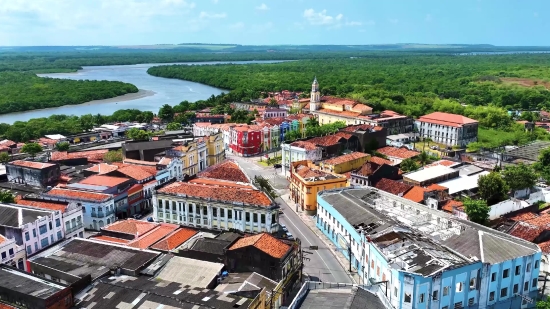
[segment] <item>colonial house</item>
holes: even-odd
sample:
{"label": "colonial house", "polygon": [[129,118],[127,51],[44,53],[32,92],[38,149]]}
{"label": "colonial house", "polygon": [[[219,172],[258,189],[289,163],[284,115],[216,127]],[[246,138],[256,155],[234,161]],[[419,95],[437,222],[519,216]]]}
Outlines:
{"label": "colonial house", "polygon": [[286,177],[290,172],[291,163],[294,162],[307,160],[305,161],[319,162],[322,158],[322,148],[315,145],[315,144],[305,141],[296,141],[289,144],[284,142],[281,146],[282,154],[282,160],[283,172]]}
{"label": "colonial house", "polygon": [[416,120],[415,125],[419,133],[422,138],[429,138],[435,142],[449,146],[465,147],[469,143],[477,141],[478,131],[478,121],[469,118],[461,115],[439,112],[435,112],[430,114],[422,116]]}

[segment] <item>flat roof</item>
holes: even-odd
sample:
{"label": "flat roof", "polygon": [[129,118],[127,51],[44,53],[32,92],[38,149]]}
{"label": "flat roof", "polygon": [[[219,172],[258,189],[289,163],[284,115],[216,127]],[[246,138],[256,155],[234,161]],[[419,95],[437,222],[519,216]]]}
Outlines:
{"label": "flat roof", "polygon": [[486,171],[485,171],[472,175],[466,175],[456,178],[442,182],[438,183],[440,185],[445,187],[449,189],[449,194],[453,194],[468,190],[474,189],[478,187],[478,179],[480,176],[490,174]]}
{"label": "flat roof", "polygon": [[156,278],[167,281],[177,282],[183,285],[186,285],[203,288],[207,288],[211,283],[220,273],[224,267],[225,264],[209,262],[176,256],[171,259],[160,272]]}
{"label": "flat roof", "polygon": [[365,308],[372,309],[387,309],[387,308],[378,297],[377,295],[362,288],[349,286],[349,288],[340,288],[312,289],[308,290],[306,295],[301,305],[296,308],[309,309],[316,309],[320,308],[327,309],[340,309],[344,308],[349,309],[361,309]]}
{"label": "flat roof", "polygon": [[451,174],[456,172],[456,170],[442,165],[439,165],[431,167],[422,169],[422,170],[402,175],[403,177],[417,182],[422,182],[442,176]]}
{"label": "flat roof", "polygon": [[12,205],[0,204],[0,225],[14,227],[18,228],[23,225],[29,223],[34,222],[41,217],[47,217],[51,215],[51,211],[46,211],[31,209],[24,207],[20,207],[16,205]]}
{"label": "flat roof", "polygon": [[36,276],[31,273],[22,271],[2,265],[0,265],[0,287],[45,300],[59,292],[67,288],[66,286],[49,281],[41,277]]}
{"label": "flat roof", "polygon": [[503,154],[506,156],[512,156],[512,157],[524,159],[532,161],[537,161],[541,151],[549,147],[550,147],[550,141],[535,141],[535,142],[507,151]]}

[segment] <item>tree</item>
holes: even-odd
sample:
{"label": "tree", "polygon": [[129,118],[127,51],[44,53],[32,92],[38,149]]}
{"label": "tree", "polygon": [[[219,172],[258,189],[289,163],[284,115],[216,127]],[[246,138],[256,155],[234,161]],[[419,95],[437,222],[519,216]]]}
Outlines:
{"label": "tree", "polygon": [[486,201],[467,198],[463,202],[468,219],[473,222],[484,225],[486,224],[489,218],[490,207],[487,205]]}
{"label": "tree", "polygon": [[27,143],[21,148],[21,152],[29,154],[30,156],[34,158],[37,154],[43,151],[43,149],[41,145],[37,143]]}
{"label": "tree", "polygon": [[537,176],[531,165],[526,165],[522,163],[519,164],[506,166],[502,172],[504,180],[508,186],[512,191],[515,191],[532,187],[536,184]]}
{"label": "tree", "polygon": [[268,104],[269,107],[279,107],[277,100],[275,98],[271,98]]}
{"label": "tree", "polygon": [[172,107],[173,106],[167,105],[169,104],[164,104],[160,109],[158,115],[161,119],[165,121],[169,121],[173,119],[174,115],[174,111]]}
{"label": "tree", "polygon": [[400,165],[400,169],[404,172],[409,172],[417,170],[420,166],[413,160],[410,158],[406,158],[408,159],[403,160]]}
{"label": "tree", "polygon": [[56,150],[59,151],[68,151],[70,146],[71,145],[67,142],[60,142],[62,143],[57,143],[55,147]]}
{"label": "tree", "polygon": [[9,162],[10,158],[9,154],[6,152],[0,152],[0,163],[5,164]]}
{"label": "tree", "polygon": [[154,114],[152,112],[148,111],[143,111],[141,115],[142,117],[142,121],[146,123],[150,123],[153,119],[154,118]]}
{"label": "tree", "polygon": [[135,128],[131,128],[130,130],[126,131],[126,136],[130,139],[137,141],[145,141],[149,140],[150,136],[151,136],[149,132]]}
{"label": "tree", "polygon": [[167,125],[166,129],[170,131],[174,131],[181,130],[182,128],[181,124],[176,122],[172,122]]}
{"label": "tree", "polygon": [[3,203],[15,203],[15,198],[13,194],[10,191],[6,190],[0,190],[0,202]]}
{"label": "tree", "polygon": [[379,148],[379,144],[377,140],[373,138],[368,142],[366,143],[364,151],[365,153],[374,154],[375,150],[376,150]]}
{"label": "tree", "polygon": [[509,189],[501,174],[497,172],[492,172],[488,174],[480,176],[478,179],[478,193],[481,199],[486,200],[488,205],[492,205],[497,203],[505,199],[507,195]]}
{"label": "tree", "polygon": [[114,150],[107,152],[104,156],[103,160],[106,162],[110,163],[115,162],[121,162],[123,161],[122,150],[112,151]]}
{"label": "tree", "polygon": [[543,178],[548,182],[550,182],[550,148],[545,148],[547,149],[542,150],[539,156],[538,161],[534,164],[534,168],[538,171],[542,178]]}
{"label": "tree", "polygon": [[423,151],[419,154],[418,159],[418,160],[422,166],[425,166],[425,164],[430,162],[430,158],[427,152]]}
{"label": "tree", "polygon": [[550,297],[547,296],[544,300],[537,301],[536,305],[536,309],[550,309]]}

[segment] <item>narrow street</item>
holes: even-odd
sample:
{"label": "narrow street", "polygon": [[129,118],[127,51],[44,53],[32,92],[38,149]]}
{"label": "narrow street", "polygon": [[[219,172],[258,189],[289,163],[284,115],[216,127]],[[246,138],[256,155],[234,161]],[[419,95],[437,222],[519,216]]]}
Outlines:
{"label": "narrow street", "polygon": [[[300,238],[305,258],[307,258],[304,262],[304,272],[309,276],[311,281],[318,281],[338,283],[352,283],[351,279],[345,270],[331,251],[325,244],[300,218],[290,207],[284,200],[279,197],[275,200],[280,205],[283,212],[279,219],[280,223],[285,225],[291,234],[296,238]],[[235,160],[243,169],[251,179],[255,176],[262,176],[270,181],[273,187],[277,190],[279,195],[288,193],[288,181],[282,176],[277,173],[273,167],[264,167],[255,163],[253,159],[228,155],[228,158]],[[317,246],[319,250],[310,250],[309,246]]]}

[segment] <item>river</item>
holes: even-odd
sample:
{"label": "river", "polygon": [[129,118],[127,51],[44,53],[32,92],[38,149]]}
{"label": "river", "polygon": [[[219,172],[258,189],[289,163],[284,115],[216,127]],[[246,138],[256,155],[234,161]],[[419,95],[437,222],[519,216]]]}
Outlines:
{"label": "river", "polygon": [[74,73],[37,74],[42,77],[63,78],[77,80],[102,80],[119,81],[133,84],[141,90],[136,94],[128,94],[124,96],[110,99],[94,101],[76,105],[68,105],[52,108],[0,115],[0,123],[12,124],[16,121],[26,121],[33,118],[47,117],[53,114],[79,115],[100,113],[108,116],[117,110],[134,108],[144,111],[151,111],[156,114],[163,104],[176,105],[182,101],[186,100],[190,102],[206,99],[212,95],[219,95],[225,90],[198,83],[182,80],[157,77],[147,74],[147,69],[153,66],[164,65],[207,65],[227,63],[241,64],[262,63],[276,63],[282,61],[237,61],[233,62],[204,62],[170,63],[104,66],[88,66]]}

